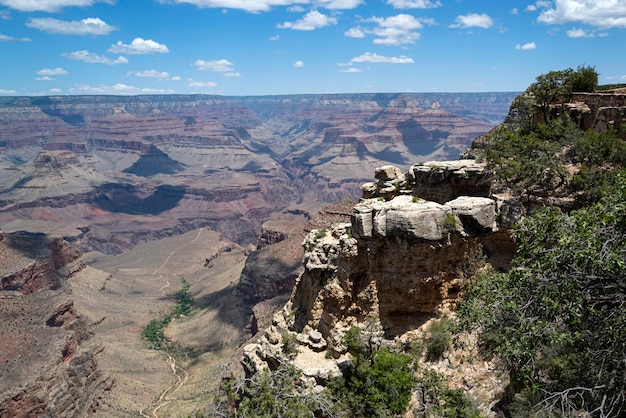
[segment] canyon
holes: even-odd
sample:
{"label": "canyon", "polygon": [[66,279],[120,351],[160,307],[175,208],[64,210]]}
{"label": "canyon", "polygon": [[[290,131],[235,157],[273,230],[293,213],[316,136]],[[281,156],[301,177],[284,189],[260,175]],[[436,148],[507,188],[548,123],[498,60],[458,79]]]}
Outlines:
{"label": "canyon", "polygon": [[[473,141],[503,120],[516,93],[411,93],[245,97],[195,96],[96,96],[4,97],[0,99],[0,205],[2,304],[3,332],[12,343],[2,348],[0,411],[16,416],[166,416],[191,414],[210,402],[225,368],[235,367],[246,340],[272,322],[272,316],[286,301],[302,268],[303,240],[310,230],[331,230],[337,222],[351,222],[354,203],[365,190],[374,201],[396,191],[362,188],[378,167],[457,158]],[[183,277],[189,282],[195,313],[168,325],[165,335],[182,349],[176,358],[153,349],[141,337],[141,330],[150,320],[166,314]],[[413,300],[405,307],[393,307],[391,293],[383,310],[389,331],[405,328],[409,319],[422,313],[409,310]],[[321,329],[325,335],[344,320],[327,312],[310,313],[326,320]],[[443,188],[432,188],[427,199],[449,201]],[[314,294],[297,296],[301,306],[316,305]],[[440,303],[456,292],[453,283],[436,300]],[[484,182],[472,194],[483,197],[490,193]],[[467,251],[491,244],[475,239]],[[375,227],[362,225],[356,229],[363,237]],[[470,169],[455,184],[475,179]],[[313,319],[299,318],[301,331]]]}

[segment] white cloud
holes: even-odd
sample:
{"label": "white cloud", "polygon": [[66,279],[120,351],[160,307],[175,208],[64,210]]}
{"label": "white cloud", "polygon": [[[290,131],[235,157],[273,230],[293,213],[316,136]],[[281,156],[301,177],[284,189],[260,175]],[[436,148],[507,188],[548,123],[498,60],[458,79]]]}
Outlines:
{"label": "white cloud", "polygon": [[300,60],[299,60],[295,62],[294,61],[293,68],[304,68],[304,62]]}
{"label": "white cloud", "polygon": [[280,36],[278,35],[273,36],[269,37],[270,42],[271,41],[275,41],[279,40]]}
{"label": "white cloud", "polygon": [[123,54],[141,54],[164,53],[169,53],[168,47],[165,45],[154,41],[150,39],[145,40],[138,37],[133,40],[129,45],[124,44],[120,41],[113,45],[108,49],[108,53]]}
{"label": "white cloud", "polygon": [[349,67],[351,68],[342,69],[338,72],[345,73],[358,73],[362,72],[362,70],[354,67]]}
{"label": "white cloud", "polygon": [[373,22],[379,26],[367,31],[375,36],[374,43],[378,44],[398,46],[399,45],[414,43],[419,39],[420,34],[414,30],[423,28],[423,24],[421,20],[407,14],[398,14],[398,15],[385,18],[372,17],[366,20],[366,22]]}
{"label": "white cloud", "polygon": [[160,3],[178,3],[191,4],[201,8],[214,8],[237,9],[249,12],[256,13],[270,10],[273,6],[287,6],[300,3],[305,4],[310,2],[307,0],[159,0]]}
{"label": "white cloud", "polygon": [[486,14],[470,13],[466,15],[461,15],[457,16],[455,20],[455,24],[450,25],[450,28],[465,28],[478,27],[486,29],[489,28],[493,25],[493,19]]}
{"label": "white cloud", "polygon": [[143,70],[145,71],[131,72],[126,75],[133,75],[137,77],[148,78],[153,78],[162,80],[166,80],[171,78],[168,72],[162,72],[155,70]]}
{"label": "white cloud", "polygon": [[387,0],[387,3],[391,5],[394,9],[419,9],[436,8],[442,6],[439,0],[432,1],[428,0]]}
{"label": "white cloud", "polygon": [[542,23],[549,24],[560,24],[572,22],[578,22],[605,29],[615,27],[622,28],[626,28],[626,0],[556,0],[553,2],[544,2],[537,4],[537,8],[542,10],[537,20]]}
{"label": "white cloud", "polygon": [[124,64],[128,64],[128,59],[122,56],[118,56],[115,60],[107,57],[98,55],[90,52],[86,50],[81,50],[68,53],[63,53],[62,56],[71,59],[88,63],[98,63],[110,65]]}
{"label": "white cloud", "polygon": [[520,11],[516,8],[514,8],[510,10],[510,13],[514,15],[517,15],[519,12]]}
{"label": "white cloud", "polygon": [[12,90],[10,90],[0,89],[0,94],[5,95],[9,95],[16,94],[16,91]]}
{"label": "white cloud", "polygon": [[174,81],[180,81],[181,79],[181,77],[179,76],[175,76],[171,77],[171,80]]}
{"label": "white cloud", "polygon": [[301,19],[295,22],[286,22],[277,25],[277,28],[285,29],[304,30],[312,30],[320,28],[331,25],[337,24],[337,19],[333,17],[330,17],[321,13],[316,10],[312,10]]}
{"label": "white cloud", "polygon": [[67,75],[68,73],[67,71],[60,67],[59,67],[52,69],[48,68],[44,68],[38,71],[37,72],[38,75],[45,76],[52,76]]}
{"label": "white cloud", "polygon": [[210,71],[226,73],[234,73],[234,63],[231,62],[225,59],[221,59],[219,60],[208,61],[200,60],[196,60],[194,65],[198,70],[205,71]]}
{"label": "white cloud", "polygon": [[238,72],[228,72],[224,73],[225,78],[226,77],[237,78],[241,77],[241,74]]}
{"label": "white cloud", "polygon": [[573,28],[567,31],[567,36],[571,38],[592,37],[594,37],[594,33],[588,32],[581,28]]}
{"label": "white cloud", "polygon": [[314,3],[320,7],[331,10],[350,9],[355,9],[360,5],[364,3],[364,0],[318,0]]}
{"label": "white cloud", "polygon": [[65,21],[53,18],[31,18],[26,24],[26,26],[40,30],[49,33],[67,35],[106,35],[118,29],[114,26],[109,25],[99,18],[87,18],[76,21]]}
{"label": "white cloud", "polygon": [[57,94],[62,92],[62,89],[56,88],[51,88],[49,91],[50,93]]}
{"label": "white cloud", "polygon": [[365,37],[365,33],[359,28],[351,28],[343,34],[347,37],[356,38],[363,38]]}
{"label": "white cloud", "polygon": [[113,4],[114,0],[37,0],[0,0],[0,4],[19,11],[28,12],[36,11],[51,12],[59,12],[62,8],[71,6],[76,7],[81,7],[92,6],[94,3],[101,2]]}
{"label": "white cloud", "polygon": [[382,63],[401,64],[414,63],[414,60],[411,58],[403,55],[399,57],[391,57],[383,56],[373,53],[368,52],[350,60],[351,63],[360,63],[364,62],[375,63]]}
{"label": "white cloud", "polygon": [[126,95],[153,94],[170,94],[175,92],[170,89],[164,89],[142,88],[137,87],[120,83],[118,83],[110,86],[104,85],[96,86],[82,85],[77,88],[70,88],[70,94],[103,94]]}
{"label": "white cloud", "polygon": [[8,35],[0,34],[0,42],[8,42],[12,41],[23,42],[29,42],[32,40],[29,38],[24,38],[26,37],[20,38],[16,38]]}
{"label": "white cloud", "polygon": [[420,34],[415,30],[424,28],[424,24],[433,25],[437,23],[432,19],[426,18],[417,18],[408,14],[397,14],[399,15],[382,18],[376,16],[363,20],[363,24],[372,23],[376,25],[370,28],[366,27],[359,27],[351,28],[343,34],[348,37],[358,38],[362,38],[367,35],[373,35],[375,38],[373,43],[377,44],[397,46],[414,43],[420,38]]}
{"label": "white cloud", "polygon": [[35,80],[40,81],[54,81],[55,79],[49,76],[43,76],[41,77],[36,77]]}
{"label": "white cloud", "polygon": [[213,88],[218,86],[218,84],[214,82],[208,82],[196,81],[192,79],[188,79],[188,86],[191,87],[206,87]]}
{"label": "white cloud", "polygon": [[516,50],[532,50],[537,48],[535,43],[533,42],[528,42],[530,43],[521,44],[517,44],[515,47]]}

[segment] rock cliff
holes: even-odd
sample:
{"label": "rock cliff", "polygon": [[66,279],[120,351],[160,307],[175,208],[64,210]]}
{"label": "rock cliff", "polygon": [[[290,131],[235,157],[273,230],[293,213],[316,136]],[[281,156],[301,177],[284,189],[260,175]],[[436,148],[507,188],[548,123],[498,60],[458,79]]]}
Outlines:
{"label": "rock cliff", "polygon": [[[328,378],[338,375],[347,359],[343,336],[351,327],[356,326],[367,330],[378,344],[392,344],[409,332],[419,329],[430,320],[448,312],[473,276],[487,262],[500,266],[505,266],[513,255],[514,247],[507,231],[501,229],[498,202],[490,197],[494,176],[485,164],[471,160],[433,161],[413,166],[405,173],[393,166],[382,166],[374,172],[377,181],[363,185],[364,197],[353,209],[350,222],[312,230],[304,240],[304,269],[298,278],[290,300],[275,316],[272,324],[257,342],[246,346],[242,362],[249,375],[267,366],[274,367],[286,359],[282,347],[282,335],[294,332],[300,344],[298,352],[291,361],[312,379],[312,385],[324,383]],[[474,389],[465,388],[487,404],[493,400],[483,386],[476,385]],[[501,388],[502,381],[490,375],[493,380],[489,389]]]}
{"label": "rock cliff", "polygon": [[50,238],[42,234],[18,233],[7,234],[1,233],[0,238],[0,355],[0,417],[82,417],[97,407],[103,394],[111,387],[112,381],[98,370],[97,355],[102,349],[84,319],[76,312],[67,281],[85,266],[80,254],[60,238]]}

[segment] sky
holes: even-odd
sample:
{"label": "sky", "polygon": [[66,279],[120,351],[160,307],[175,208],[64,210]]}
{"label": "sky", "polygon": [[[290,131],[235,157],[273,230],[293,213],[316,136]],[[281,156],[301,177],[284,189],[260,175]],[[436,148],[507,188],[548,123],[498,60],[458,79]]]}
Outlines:
{"label": "sky", "polygon": [[599,74],[599,84],[626,83],[626,0],[556,0],[550,1],[480,0],[0,0],[0,95],[171,94],[215,94],[227,96],[383,92],[475,92],[524,91],[540,73],[592,65]]}

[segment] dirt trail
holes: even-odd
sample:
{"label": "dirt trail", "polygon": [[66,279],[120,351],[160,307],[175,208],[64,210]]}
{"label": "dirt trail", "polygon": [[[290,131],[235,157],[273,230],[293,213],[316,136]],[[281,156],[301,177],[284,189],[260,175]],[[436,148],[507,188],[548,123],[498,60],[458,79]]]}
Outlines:
{"label": "dirt trail", "polygon": [[[160,418],[156,411],[177,399],[172,395],[177,391],[187,382],[189,375],[187,371],[176,363],[176,361],[169,353],[165,352],[167,362],[176,380],[164,390],[156,401],[139,411],[140,415],[145,418]],[[154,276],[165,267],[173,255],[187,246],[197,241],[200,237],[203,229],[200,229],[194,239],[172,251],[166,258],[162,264],[151,274]],[[166,283],[158,290],[163,293],[165,289],[171,285],[168,279]]]}

